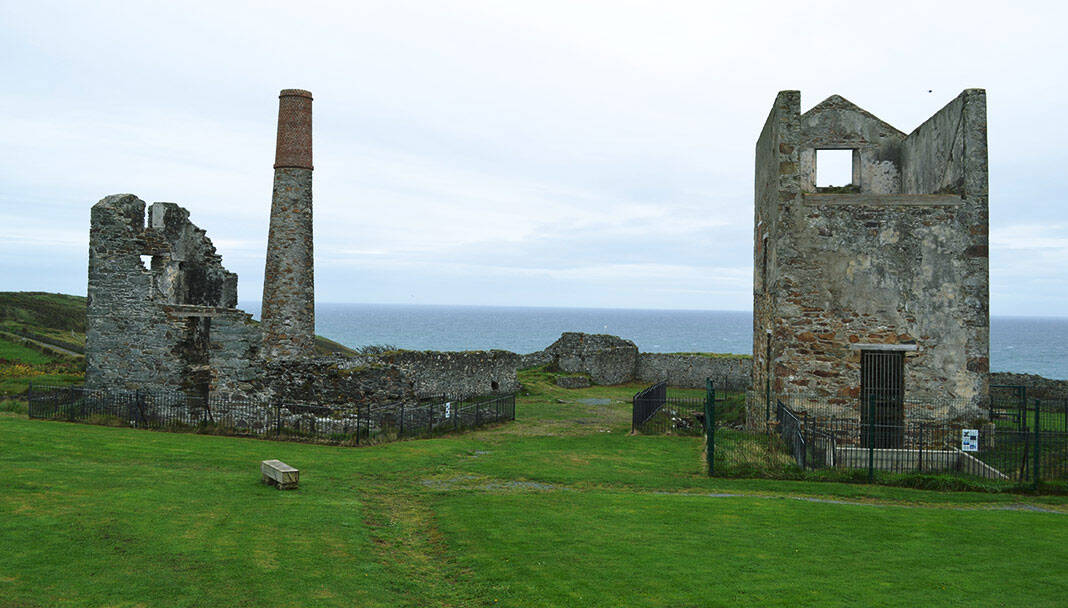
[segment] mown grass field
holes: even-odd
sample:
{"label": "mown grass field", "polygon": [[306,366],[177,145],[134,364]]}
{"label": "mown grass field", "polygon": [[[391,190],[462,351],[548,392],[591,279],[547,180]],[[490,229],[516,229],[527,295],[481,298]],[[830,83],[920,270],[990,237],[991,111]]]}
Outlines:
{"label": "mown grass field", "polygon": [[[463,435],[358,448],[347,448],[36,421],[14,414],[0,414],[0,469],[6,477],[0,501],[0,606],[862,606],[942,605],[995,606],[1061,606],[1068,595],[1068,502],[1064,497],[931,491],[837,483],[708,479],[701,474],[700,437],[629,436],[629,398],[637,386],[564,390],[551,385],[548,373],[525,372],[517,422]],[[277,457],[301,469],[301,489],[284,493],[259,483],[258,461]]]}

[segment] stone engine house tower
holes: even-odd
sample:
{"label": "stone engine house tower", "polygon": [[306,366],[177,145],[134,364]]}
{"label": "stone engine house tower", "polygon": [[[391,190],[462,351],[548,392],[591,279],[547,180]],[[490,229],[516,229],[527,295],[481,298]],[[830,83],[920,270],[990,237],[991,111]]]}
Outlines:
{"label": "stone engine house tower", "polygon": [[[754,329],[753,392],[749,414],[750,425],[763,425],[777,395],[812,395],[813,402],[856,408],[878,395],[880,418],[907,418],[918,401],[951,402],[961,415],[973,411],[987,400],[989,362],[988,163],[985,90],[969,88],[908,135],[839,96],[831,96],[802,115],[799,91],[780,91],[756,145],[754,259]],[[819,187],[818,174],[823,150],[851,150],[851,184],[839,187]]]}
{"label": "stone engine house tower", "polygon": [[285,89],[280,92],[274,181],[262,300],[263,355],[268,358],[290,359],[312,356],[314,348],[314,291],[312,193],[312,94],[306,90]]}

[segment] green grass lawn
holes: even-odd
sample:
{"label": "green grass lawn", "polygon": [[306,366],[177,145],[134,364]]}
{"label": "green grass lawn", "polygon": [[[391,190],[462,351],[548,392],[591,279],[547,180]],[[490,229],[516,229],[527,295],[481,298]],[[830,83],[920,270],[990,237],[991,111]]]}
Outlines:
{"label": "green grass lawn", "polygon": [[[36,421],[0,412],[0,467],[6,478],[0,497],[0,606],[543,606],[896,605],[1059,606],[1068,592],[1068,502],[1064,497],[929,491],[840,483],[709,479],[701,473],[700,437],[629,436],[629,398],[635,386],[565,390],[551,385],[551,373],[527,372],[516,423],[450,437],[348,448]],[[301,469],[301,489],[284,493],[259,484],[258,461],[276,457]]]}

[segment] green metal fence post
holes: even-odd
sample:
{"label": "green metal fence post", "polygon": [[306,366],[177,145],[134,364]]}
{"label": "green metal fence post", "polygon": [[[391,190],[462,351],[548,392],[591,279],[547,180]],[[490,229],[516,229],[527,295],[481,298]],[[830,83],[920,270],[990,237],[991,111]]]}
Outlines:
{"label": "green metal fence post", "polygon": [[707,472],[708,476],[712,476],[714,472],[715,444],[715,390],[712,382],[710,378],[706,378],[705,423]]}
{"label": "green metal fence post", "polygon": [[869,483],[874,483],[874,445],[875,441],[874,434],[875,404],[875,396],[871,395],[869,398],[868,433],[869,454],[868,455],[868,479]]}
{"label": "green metal fence post", "polygon": [[919,433],[918,456],[918,471],[921,472],[923,471],[923,458],[924,436],[924,423],[920,421],[919,426]]}
{"label": "green metal fence post", "polygon": [[1040,403],[1040,399],[1035,399],[1034,402],[1035,411],[1034,426],[1035,427],[1034,442],[1033,483],[1035,489],[1037,490],[1040,480]]}

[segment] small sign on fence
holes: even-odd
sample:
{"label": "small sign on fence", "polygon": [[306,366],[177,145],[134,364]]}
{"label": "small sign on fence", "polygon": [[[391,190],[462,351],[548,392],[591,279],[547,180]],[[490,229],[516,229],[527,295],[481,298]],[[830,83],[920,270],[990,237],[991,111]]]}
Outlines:
{"label": "small sign on fence", "polygon": [[978,451],[978,441],[979,431],[976,429],[961,429],[961,450],[965,452],[974,452]]}

